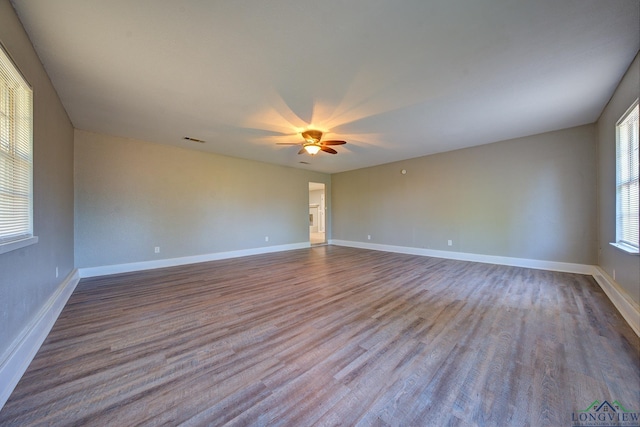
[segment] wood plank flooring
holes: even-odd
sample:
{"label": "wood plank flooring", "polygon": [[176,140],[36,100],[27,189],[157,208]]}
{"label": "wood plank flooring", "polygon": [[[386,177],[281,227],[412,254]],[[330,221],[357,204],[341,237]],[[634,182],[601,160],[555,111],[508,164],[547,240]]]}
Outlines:
{"label": "wood plank flooring", "polygon": [[0,414],[1,426],[52,425],[128,426],[141,425],[432,426],[571,426],[571,413],[586,408],[595,400],[616,400],[634,410],[640,410],[640,342],[590,276],[387,253],[332,246],[320,247],[158,270],[82,280],[41,349]]}

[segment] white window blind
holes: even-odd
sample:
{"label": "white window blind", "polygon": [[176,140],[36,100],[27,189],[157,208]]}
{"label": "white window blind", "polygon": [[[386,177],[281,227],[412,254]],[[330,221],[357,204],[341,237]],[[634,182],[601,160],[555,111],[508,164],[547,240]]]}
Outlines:
{"label": "white window blind", "polygon": [[616,225],[617,243],[631,248],[637,251],[640,245],[639,232],[640,213],[639,206],[639,180],[640,172],[639,133],[639,113],[638,100],[619,121],[617,127],[616,187],[617,200],[616,207],[617,224]]}
{"label": "white window blind", "polygon": [[0,45],[0,244],[26,239],[33,235],[32,190],[32,90],[3,48]]}

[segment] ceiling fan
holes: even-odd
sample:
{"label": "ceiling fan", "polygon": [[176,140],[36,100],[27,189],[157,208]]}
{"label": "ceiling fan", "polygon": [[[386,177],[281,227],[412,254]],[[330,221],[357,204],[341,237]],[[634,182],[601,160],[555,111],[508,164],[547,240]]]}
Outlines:
{"label": "ceiling fan", "polygon": [[299,154],[306,152],[312,156],[316,154],[320,151],[326,152],[332,154],[337,154],[337,151],[330,147],[330,145],[342,145],[346,144],[346,141],[336,140],[321,141],[323,133],[317,130],[308,130],[301,133],[302,136],[305,142],[295,143],[277,143],[277,145],[302,145],[302,147],[298,153]]}

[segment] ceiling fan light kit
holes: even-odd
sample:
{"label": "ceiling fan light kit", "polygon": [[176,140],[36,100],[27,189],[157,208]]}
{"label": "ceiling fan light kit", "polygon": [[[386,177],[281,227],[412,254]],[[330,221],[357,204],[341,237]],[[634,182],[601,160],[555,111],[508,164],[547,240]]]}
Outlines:
{"label": "ceiling fan light kit", "polygon": [[321,149],[321,146],[316,143],[312,143],[310,144],[305,144],[304,149],[308,154],[313,155],[317,154]]}

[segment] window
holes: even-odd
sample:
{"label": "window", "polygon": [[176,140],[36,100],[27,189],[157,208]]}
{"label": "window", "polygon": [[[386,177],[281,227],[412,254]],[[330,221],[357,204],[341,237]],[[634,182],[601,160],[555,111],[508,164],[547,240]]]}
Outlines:
{"label": "window", "polygon": [[623,116],[617,124],[616,167],[616,246],[628,252],[637,254],[640,245],[639,236],[639,217],[640,213],[639,206],[639,171],[640,167],[639,140],[639,111],[638,100]]}
{"label": "window", "polygon": [[36,242],[37,238],[33,236],[32,179],[32,90],[14,64],[5,50],[0,45],[0,254]]}

